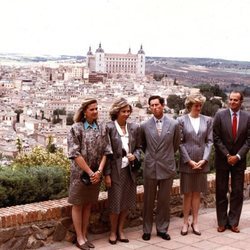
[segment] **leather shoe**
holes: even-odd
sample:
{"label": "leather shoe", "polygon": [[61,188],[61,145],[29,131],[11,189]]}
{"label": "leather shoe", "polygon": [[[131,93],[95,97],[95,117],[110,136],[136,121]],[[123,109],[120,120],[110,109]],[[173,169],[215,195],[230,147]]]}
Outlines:
{"label": "leather shoe", "polygon": [[151,234],[149,233],[145,233],[142,235],[142,239],[146,241],[150,240],[151,236]]}
{"label": "leather shoe", "polygon": [[217,228],[217,232],[221,232],[220,233],[225,231],[226,229],[226,227],[224,226],[218,226]]}
{"label": "leather shoe", "polygon": [[112,245],[115,245],[117,243],[117,239],[115,240],[113,240],[109,239],[109,243]]}
{"label": "leather shoe", "polygon": [[235,233],[240,233],[240,231],[238,227],[239,226],[231,226],[231,231]]}
{"label": "leather shoe", "polygon": [[95,248],[94,244],[87,240],[86,243],[86,245],[90,248]]}
{"label": "leather shoe", "polygon": [[[182,236],[186,236],[188,233],[189,224],[184,224],[182,228],[181,233]],[[182,229],[187,229],[185,231]]]}
{"label": "leather shoe", "polygon": [[85,243],[81,245],[77,242],[76,241],[76,245],[79,249],[84,250],[89,250],[89,248],[87,244]]}
{"label": "leather shoe", "polygon": [[117,240],[124,243],[129,243],[129,239],[125,238],[124,239],[119,237]]}
{"label": "leather shoe", "polygon": [[157,232],[157,236],[158,236],[165,240],[170,240],[171,238],[169,234],[165,232]]}
{"label": "leather shoe", "polygon": [[201,234],[201,232],[200,231],[196,231],[194,228],[194,224],[192,222],[191,227],[192,229],[194,234],[200,236]]}

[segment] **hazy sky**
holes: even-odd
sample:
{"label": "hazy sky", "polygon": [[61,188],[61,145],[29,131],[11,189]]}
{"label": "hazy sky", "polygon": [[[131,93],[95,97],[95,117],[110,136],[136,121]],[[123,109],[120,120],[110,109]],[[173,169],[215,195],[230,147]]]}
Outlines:
{"label": "hazy sky", "polygon": [[94,52],[100,41],[105,52],[110,53],[126,53],[131,46],[132,53],[137,53],[141,44],[142,44],[147,56],[186,57],[204,57],[243,60],[250,61],[250,0],[0,0],[0,53],[10,52],[30,54],[45,54],[56,55],[61,54],[86,55],[89,45]]}

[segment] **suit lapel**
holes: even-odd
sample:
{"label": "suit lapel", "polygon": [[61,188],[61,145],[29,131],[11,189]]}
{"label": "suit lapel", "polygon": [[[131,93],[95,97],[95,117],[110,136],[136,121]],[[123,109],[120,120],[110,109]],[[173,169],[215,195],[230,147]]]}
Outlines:
{"label": "suit lapel", "polygon": [[164,117],[163,115],[163,119],[162,130],[160,136],[159,135],[158,145],[162,143],[163,140],[165,140],[166,133],[167,135],[169,132],[170,127],[170,123],[165,115]]}
{"label": "suit lapel", "polygon": [[223,121],[226,125],[227,130],[228,128],[228,132],[229,134],[231,139],[233,140],[232,130],[232,126],[231,115],[229,108],[226,113],[225,117],[223,117],[221,118],[225,121]]}
{"label": "suit lapel", "polygon": [[155,122],[154,118],[152,118],[154,117],[150,118],[148,128],[149,126],[149,133],[150,133],[154,144],[157,145],[159,141],[160,137],[158,134],[158,133]]}
{"label": "suit lapel", "polygon": [[235,142],[236,141],[237,141],[238,138],[241,130],[242,130],[244,126],[243,125],[245,121],[246,123],[245,119],[244,112],[243,114],[240,110],[239,114],[238,127],[236,138]]}
{"label": "suit lapel", "polygon": [[133,135],[133,129],[131,125],[131,123],[127,123],[127,127],[129,136],[129,151],[132,152],[134,147],[134,145],[133,145],[135,141],[135,139]]}

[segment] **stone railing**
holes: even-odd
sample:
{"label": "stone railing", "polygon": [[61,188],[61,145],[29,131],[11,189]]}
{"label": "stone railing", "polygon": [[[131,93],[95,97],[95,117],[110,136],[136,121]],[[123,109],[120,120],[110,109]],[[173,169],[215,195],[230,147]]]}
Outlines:
{"label": "stone railing", "polygon": [[[55,200],[3,208],[0,209],[0,249],[19,249],[33,249],[38,248],[56,241],[63,241],[61,240],[73,241],[75,237],[75,234],[71,218],[71,205],[67,201],[67,197],[59,200]],[[107,209],[107,192],[101,192],[99,196],[99,200],[97,204],[93,206],[90,221],[89,232],[93,234],[107,232],[109,229],[109,219]],[[140,225],[142,222],[143,190],[143,186],[137,186],[137,208],[129,213],[126,226],[130,227]],[[174,215],[181,216],[182,212],[182,198],[180,194],[179,180],[174,180],[171,198],[171,214]],[[201,207],[214,207],[215,201],[214,193],[215,191],[215,179],[214,174],[208,174],[208,183],[209,191],[207,195],[202,198]],[[244,191],[245,198],[250,198],[250,168],[248,168],[245,173],[245,187]]]}

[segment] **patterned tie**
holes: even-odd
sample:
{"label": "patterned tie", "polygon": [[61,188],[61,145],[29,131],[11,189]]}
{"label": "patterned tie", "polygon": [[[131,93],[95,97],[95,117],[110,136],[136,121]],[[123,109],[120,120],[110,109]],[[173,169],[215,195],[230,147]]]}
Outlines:
{"label": "patterned tie", "polygon": [[235,113],[233,113],[232,129],[233,138],[235,141],[237,134],[237,114]]}
{"label": "patterned tie", "polygon": [[161,120],[157,120],[156,123],[157,130],[159,137],[161,135],[162,127],[162,121]]}

